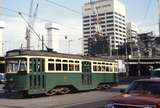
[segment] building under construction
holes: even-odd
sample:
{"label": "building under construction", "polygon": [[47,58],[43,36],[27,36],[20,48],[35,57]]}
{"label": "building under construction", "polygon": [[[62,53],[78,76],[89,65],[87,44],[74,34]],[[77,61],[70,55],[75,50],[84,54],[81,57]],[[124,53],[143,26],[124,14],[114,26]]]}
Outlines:
{"label": "building under construction", "polygon": [[88,39],[89,46],[88,50],[90,55],[94,56],[103,55],[104,55],[104,56],[108,54],[109,50],[108,51],[109,47],[109,44],[107,36],[94,36],[96,37],[92,37]]}

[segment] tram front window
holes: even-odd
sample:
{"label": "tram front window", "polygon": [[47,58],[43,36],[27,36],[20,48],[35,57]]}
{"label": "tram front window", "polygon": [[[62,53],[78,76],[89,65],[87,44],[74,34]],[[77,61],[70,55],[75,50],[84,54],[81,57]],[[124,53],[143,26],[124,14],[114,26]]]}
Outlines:
{"label": "tram front window", "polygon": [[27,72],[27,60],[23,58],[24,59],[20,58],[15,58],[17,59],[8,59],[7,62],[7,72],[15,73],[16,72]]}

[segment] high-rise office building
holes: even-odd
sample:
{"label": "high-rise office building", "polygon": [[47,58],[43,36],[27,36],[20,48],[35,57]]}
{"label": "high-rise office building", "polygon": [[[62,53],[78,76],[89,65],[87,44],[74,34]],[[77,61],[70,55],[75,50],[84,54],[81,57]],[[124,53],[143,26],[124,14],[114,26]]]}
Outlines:
{"label": "high-rise office building", "polygon": [[97,0],[92,3],[86,3],[85,4],[83,7],[83,28],[84,46],[84,53],[85,55],[89,54],[89,46],[88,39],[95,36],[93,35],[96,35],[96,26],[95,28],[96,20],[96,16],[92,9],[92,8],[91,4],[95,7],[98,13],[99,18],[100,22],[100,24],[103,36],[107,36],[108,37],[110,50],[113,50],[118,48],[118,46],[123,44],[126,40],[126,11],[125,6],[122,2],[121,0]]}
{"label": "high-rise office building", "polygon": [[128,42],[132,42],[136,43],[137,42],[138,28],[136,24],[132,22],[127,22],[126,27],[127,36],[127,40]]}

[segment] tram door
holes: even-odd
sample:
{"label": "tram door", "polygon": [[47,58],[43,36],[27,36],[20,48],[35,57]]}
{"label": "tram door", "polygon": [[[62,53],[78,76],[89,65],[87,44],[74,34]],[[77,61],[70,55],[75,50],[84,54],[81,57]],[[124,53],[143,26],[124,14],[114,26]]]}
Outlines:
{"label": "tram door", "polygon": [[30,89],[33,90],[41,90],[45,88],[45,75],[44,72],[45,74],[44,69],[45,65],[44,67],[45,62],[44,64],[44,59],[36,58],[31,58],[30,61],[30,78],[29,76],[30,82]]}
{"label": "tram door", "polygon": [[91,66],[91,62],[86,61],[82,61],[82,84],[84,85],[88,85],[92,84],[92,79]]}

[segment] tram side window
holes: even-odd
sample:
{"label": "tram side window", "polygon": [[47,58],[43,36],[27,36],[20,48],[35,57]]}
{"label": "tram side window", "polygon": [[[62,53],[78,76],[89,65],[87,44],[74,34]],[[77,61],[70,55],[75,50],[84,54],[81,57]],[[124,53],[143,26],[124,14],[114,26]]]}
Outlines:
{"label": "tram side window", "polygon": [[68,71],[68,60],[62,60],[62,65],[63,71]]}
{"label": "tram side window", "polygon": [[106,67],[106,72],[110,71],[109,70],[109,67],[107,65]]}
{"label": "tram side window", "polygon": [[56,59],[56,71],[61,71],[62,70],[61,67],[61,59]]}
{"label": "tram side window", "polygon": [[68,71],[68,64],[63,64],[63,71]]}
{"label": "tram side window", "polygon": [[53,71],[54,71],[54,63],[49,63],[48,66],[48,70]]}
{"label": "tram side window", "polygon": [[110,66],[110,72],[113,72],[113,68],[114,67]]}
{"label": "tram side window", "polygon": [[26,71],[27,67],[27,65],[26,61],[22,60],[21,62],[20,60],[19,71]]}
{"label": "tram side window", "polygon": [[102,71],[105,71],[105,66],[102,66]]}
{"label": "tram side window", "polygon": [[75,71],[79,71],[79,64],[76,64],[75,67]]}
{"label": "tram side window", "polygon": [[56,63],[56,69],[57,71],[61,71],[61,64],[60,63]]}
{"label": "tram side window", "polygon": [[118,70],[116,64],[114,67],[114,71],[117,72]]}
{"label": "tram side window", "polygon": [[98,71],[101,71],[101,66],[99,64],[98,69]]}
{"label": "tram side window", "polygon": [[97,71],[97,66],[95,64],[93,67],[93,71]]}
{"label": "tram side window", "polygon": [[69,71],[74,71],[74,64],[69,64]]}

